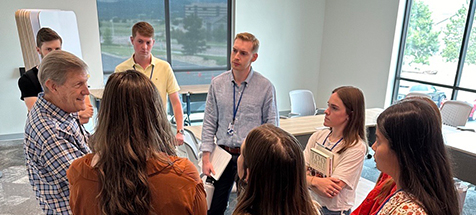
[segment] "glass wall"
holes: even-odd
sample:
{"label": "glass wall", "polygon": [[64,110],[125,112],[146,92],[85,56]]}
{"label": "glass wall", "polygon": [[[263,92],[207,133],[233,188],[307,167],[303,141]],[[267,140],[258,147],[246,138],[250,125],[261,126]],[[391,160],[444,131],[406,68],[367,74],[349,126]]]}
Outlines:
{"label": "glass wall", "polygon": [[205,84],[210,83],[211,78],[229,69],[228,56],[230,52],[231,24],[231,0],[198,0],[194,1],[184,0],[97,0],[103,67],[105,81],[118,64],[131,57],[134,51],[130,42],[131,28],[136,22],[143,21],[149,22],[155,28],[155,44],[152,51],[153,55],[170,63],[180,85]]}
{"label": "glass wall", "polygon": [[[415,92],[427,94],[439,107],[448,99],[465,101],[473,105],[476,98],[476,85],[472,82],[476,80],[476,34],[473,27],[475,1],[469,0],[437,1],[427,0],[407,0],[406,5],[404,23],[394,87],[393,101],[400,100],[410,93]],[[474,120],[476,116],[472,117],[472,112],[469,119]]]}

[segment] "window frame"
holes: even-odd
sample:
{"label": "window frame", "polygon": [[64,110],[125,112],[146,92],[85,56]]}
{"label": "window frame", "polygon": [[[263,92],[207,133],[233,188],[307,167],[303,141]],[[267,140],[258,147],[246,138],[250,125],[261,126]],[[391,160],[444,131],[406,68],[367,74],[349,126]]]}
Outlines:
{"label": "window frame", "polygon": [[231,66],[230,61],[231,45],[232,35],[231,37],[232,27],[232,0],[227,0],[227,67],[207,67],[203,68],[191,67],[181,68],[179,69],[174,67],[172,63],[172,55],[171,50],[172,48],[170,32],[170,0],[164,0],[165,19],[166,43],[166,52],[167,62],[171,65],[173,72],[190,72],[211,71],[230,70]]}
{"label": "window frame", "polygon": [[[227,6],[227,23],[226,28],[227,26],[226,39],[227,37],[226,46],[226,56],[227,62],[226,66],[204,67],[187,67],[175,68],[172,62],[172,53],[171,30],[171,18],[170,4],[171,0],[163,0],[164,4],[164,11],[165,33],[165,42],[166,50],[165,48],[166,53],[165,57],[166,57],[165,61],[169,63],[174,73],[187,72],[200,72],[227,71],[231,69],[230,58],[230,53],[231,53],[233,25],[232,26],[233,18],[233,0],[226,0]],[[103,71],[103,74],[109,74],[115,71]],[[100,22],[99,17],[98,18],[98,22]]]}
{"label": "window frame", "polygon": [[459,91],[465,91],[473,93],[476,93],[476,89],[472,89],[459,86],[464,66],[464,63],[467,51],[471,29],[473,24],[476,7],[476,0],[470,0],[468,8],[468,14],[467,14],[465,27],[463,35],[462,43],[457,64],[454,82],[453,81],[453,85],[442,84],[434,82],[424,81],[416,79],[401,77],[402,66],[408,30],[410,19],[411,8],[414,0],[406,0],[405,9],[403,18],[401,35],[400,40],[399,48],[397,58],[396,70],[394,79],[392,95],[392,103],[397,101],[399,86],[400,88],[400,81],[405,81],[422,84],[446,88],[452,91],[450,100],[455,100],[457,97]]}

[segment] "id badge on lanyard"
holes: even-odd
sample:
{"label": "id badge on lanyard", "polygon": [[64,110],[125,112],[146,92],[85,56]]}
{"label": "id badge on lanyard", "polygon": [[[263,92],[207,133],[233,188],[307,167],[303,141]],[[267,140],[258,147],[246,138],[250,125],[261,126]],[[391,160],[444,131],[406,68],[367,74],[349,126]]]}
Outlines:
{"label": "id badge on lanyard", "polygon": [[234,82],[233,91],[233,117],[232,122],[230,122],[227,129],[227,133],[229,136],[233,136],[235,132],[234,127],[236,119],[236,115],[238,110],[238,108],[241,102],[242,97],[246,88],[246,82],[240,96],[239,100],[237,105],[235,106],[236,89],[236,85]]}
{"label": "id badge on lanyard", "polygon": [[235,132],[234,129],[234,122],[230,122],[227,129],[227,134],[231,136],[233,136],[234,132]]}

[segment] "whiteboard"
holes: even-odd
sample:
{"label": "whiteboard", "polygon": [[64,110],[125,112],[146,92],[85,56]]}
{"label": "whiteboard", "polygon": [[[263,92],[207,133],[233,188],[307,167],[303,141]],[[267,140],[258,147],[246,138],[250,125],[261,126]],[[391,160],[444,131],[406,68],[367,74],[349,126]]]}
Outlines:
{"label": "whiteboard", "polygon": [[51,10],[39,10],[38,16],[37,21],[38,19],[39,28],[35,30],[35,24],[32,23],[32,27],[34,28],[35,38],[38,30],[43,27],[48,27],[52,29],[58,33],[62,38],[62,50],[70,52],[82,59],[83,58],[81,50],[81,46],[80,41],[78,27],[75,13],[73,11]]}

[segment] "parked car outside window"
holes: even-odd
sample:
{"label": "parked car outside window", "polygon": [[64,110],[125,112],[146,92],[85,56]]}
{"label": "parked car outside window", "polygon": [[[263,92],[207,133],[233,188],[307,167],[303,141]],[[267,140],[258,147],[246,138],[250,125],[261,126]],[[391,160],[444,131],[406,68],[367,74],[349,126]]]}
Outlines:
{"label": "parked car outside window", "polygon": [[445,92],[437,90],[434,86],[419,84],[417,85],[415,85],[410,88],[409,92],[418,92],[426,94],[430,96],[432,100],[436,103],[438,107],[440,107],[442,103],[446,100],[446,96]]}

